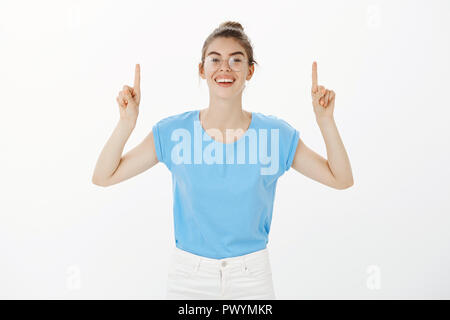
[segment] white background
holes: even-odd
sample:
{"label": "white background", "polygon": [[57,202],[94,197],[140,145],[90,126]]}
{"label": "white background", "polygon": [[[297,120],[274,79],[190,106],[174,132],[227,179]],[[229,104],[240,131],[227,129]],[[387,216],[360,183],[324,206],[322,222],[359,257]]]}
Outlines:
{"label": "white background", "polygon": [[325,144],[315,120],[310,97],[312,60],[318,61],[319,84],[336,91],[335,120],[351,161],[355,184],[349,189],[337,191],[312,180],[291,169],[278,180],[269,244],[275,289],[278,299],[385,299],[450,298],[449,172],[449,150],[450,2],[443,1],[136,1],[2,1],[0,5],[0,149],[1,191],[0,212],[0,299],[164,299],[168,262],[174,245],[171,174],[162,163],[133,178],[105,189],[90,182],[97,158],[120,117],[115,99],[124,84],[133,85],[134,65],[140,62],[142,98],[138,123],[124,149],[124,153],[140,143],[159,119],[185,111],[207,107],[209,98],[206,80],[199,81],[197,68],[204,40],[222,21],[233,20],[240,22],[254,45],[255,59],[259,64],[243,95],[243,109],[279,116],[299,130],[304,143],[326,158]]}

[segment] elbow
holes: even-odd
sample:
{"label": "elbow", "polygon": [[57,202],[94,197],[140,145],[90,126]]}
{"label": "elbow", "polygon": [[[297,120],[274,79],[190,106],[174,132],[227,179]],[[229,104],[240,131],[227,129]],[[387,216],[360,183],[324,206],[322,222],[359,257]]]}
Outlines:
{"label": "elbow", "polygon": [[344,183],[338,184],[339,185],[335,188],[339,190],[344,190],[349,188],[353,186],[354,184],[354,182],[352,178],[351,180]]}
{"label": "elbow", "polygon": [[105,181],[100,180],[94,176],[93,176],[91,180],[91,182],[95,185],[103,187],[105,187],[109,185],[104,182]]}

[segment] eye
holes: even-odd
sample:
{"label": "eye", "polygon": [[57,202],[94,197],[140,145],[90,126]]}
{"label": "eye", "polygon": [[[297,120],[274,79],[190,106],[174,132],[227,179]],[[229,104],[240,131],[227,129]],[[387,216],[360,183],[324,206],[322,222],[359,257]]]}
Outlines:
{"label": "eye", "polygon": [[211,61],[213,62],[217,62],[220,60],[217,58],[212,58]]}

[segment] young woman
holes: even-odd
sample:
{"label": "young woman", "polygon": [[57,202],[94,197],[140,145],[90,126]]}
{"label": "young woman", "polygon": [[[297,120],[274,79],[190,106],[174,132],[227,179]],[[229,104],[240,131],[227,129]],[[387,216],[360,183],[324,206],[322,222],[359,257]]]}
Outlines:
{"label": "young woman", "polygon": [[335,95],[333,91],[318,85],[316,62],[312,66],[312,84],[311,93],[314,112],[325,142],[328,159],[322,157],[307,147],[299,137],[299,132],[285,121],[275,116],[242,109],[242,93],[246,82],[253,76],[255,63],[252,46],[241,25],[236,22],[224,22],[209,35],[203,46],[199,74],[208,83],[210,99],[208,108],[191,110],[162,119],[155,124],[146,138],[137,146],[122,156],[124,146],[135,126],[138,117],[140,98],[140,66],[136,65],[134,87],[124,86],[117,97],[120,113],[120,121],[104,147],[97,162],[92,181],[95,185],[106,186],[116,184],[145,171],[161,161],[172,173],[174,204],[173,208],[175,239],[175,244],[168,276],[166,299],[275,299],[269,255],[267,246],[277,179],[291,167],[306,176],[328,186],[338,189],[344,189],[354,185],[350,163],[333,118]]}

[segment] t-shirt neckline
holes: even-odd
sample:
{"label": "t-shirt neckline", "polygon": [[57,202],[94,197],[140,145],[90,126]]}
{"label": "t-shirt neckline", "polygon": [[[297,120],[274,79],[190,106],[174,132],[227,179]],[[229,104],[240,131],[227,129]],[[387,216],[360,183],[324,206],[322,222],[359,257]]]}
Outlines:
{"label": "t-shirt neckline", "polygon": [[251,121],[248,128],[247,129],[241,137],[235,141],[231,143],[225,143],[214,140],[204,129],[200,120],[200,109],[197,109],[196,114],[196,120],[199,121],[202,133],[202,137],[204,135],[208,136],[211,140],[219,144],[224,145],[231,145],[235,144],[240,141],[240,140],[245,138],[245,137],[249,131],[249,129],[253,128],[255,119],[255,114],[252,110],[250,113],[251,113]]}

